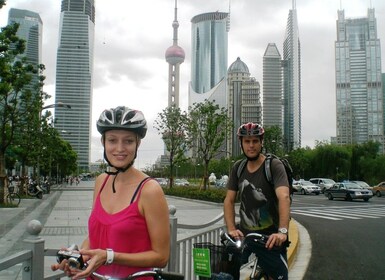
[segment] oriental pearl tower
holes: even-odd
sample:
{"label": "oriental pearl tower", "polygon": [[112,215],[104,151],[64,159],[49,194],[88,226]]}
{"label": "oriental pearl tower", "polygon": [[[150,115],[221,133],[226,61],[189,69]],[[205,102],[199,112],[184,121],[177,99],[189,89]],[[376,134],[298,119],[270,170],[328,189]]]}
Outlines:
{"label": "oriental pearl tower", "polygon": [[169,64],[168,100],[168,106],[170,107],[172,106],[179,107],[179,78],[180,74],[179,72],[180,64],[184,62],[185,57],[185,53],[183,49],[178,45],[178,30],[179,24],[177,20],[177,0],[175,0],[175,15],[174,20],[172,24],[173,30],[173,45],[166,50],[165,55],[166,60]]}

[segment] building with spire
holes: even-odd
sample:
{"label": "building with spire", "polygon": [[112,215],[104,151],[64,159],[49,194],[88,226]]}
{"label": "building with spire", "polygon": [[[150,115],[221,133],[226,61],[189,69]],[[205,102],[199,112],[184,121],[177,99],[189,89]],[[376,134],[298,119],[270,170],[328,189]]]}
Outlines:
{"label": "building with spire", "polygon": [[337,39],[335,43],[336,111],[337,127],[336,140],[337,144],[343,145],[354,144],[360,144],[370,141],[376,141],[381,143],[382,154],[384,151],[384,98],[382,78],[380,40],[377,35],[377,26],[374,9],[370,8],[367,13],[367,17],[353,18],[349,19],[345,18],[345,14],[343,10],[338,10],[337,31]]}
{"label": "building with spire", "polygon": [[286,151],[288,152],[294,149],[301,147],[301,50],[298,26],[296,5],[295,0],[293,0],[293,7],[289,12],[289,13],[283,47],[283,102],[284,106],[283,129],[283,145]]}
{"label": "building with spire", "polygon": [[254,77],[250,77],[249,67],[238,57],[230,66],[228,69],[227,77],[228,85],[228,96],[229,104],[228,108],[229,118],[233,120],[234,125],[231,137],[228,141],[228,151],[231,156],[234,157],[241,155],[241,151],[237,135],[237,129],[242,123],[253,122],[261,123],[262,119],[262,108],[260,96],[260,84]]}
{"label": "building with spire", "polygon": [[283,132],[283,101],[282,103],[283,85],[282,63],[282,59],[277,47],[275,43],[269,43],[265,51],[263,58],[263,125],[266,127],[278,126]]}
{"label": "building with spire", "polygon": [[94,55],[94,39],[95,17],[95,9],[94,0],[62,0],[61,6],[59,44],[57,54],[56,77],[56,100],[72,106],[71,110],[59,107],[55,108],[55,118],[58,131],[66,131],[66,133],[61,135],[63,139],[69,142],[76,153],[78,157],[78,171],[88,171],[90,159],[90,142],[92,110],[93,59]]}
{"label": "building with spire", "polygon": [[168,107],[173,106],[179,107],[179,101],[180,79],[180,64],[184,62],[185,57],[185,53],[183,49],[178,45],[178,31],[179,23],[177,19],[177,0],[175,0],[175,5],[174,20],[172,24],[173,30],[173,45],[166,50],[165,57],[169,65],[168,90]]}
{"label": "building with spire", "polygon": [[228,42],[229,20],[229,13],[217,12],[211,12],[197,15],[193,17],[191,21],[192,25],[191,75],[191,80],[189,88],[189,107],[196,103],[203,102],[205,99],[213,101],[221,107],[227,108],[226,79],[228,60]]}

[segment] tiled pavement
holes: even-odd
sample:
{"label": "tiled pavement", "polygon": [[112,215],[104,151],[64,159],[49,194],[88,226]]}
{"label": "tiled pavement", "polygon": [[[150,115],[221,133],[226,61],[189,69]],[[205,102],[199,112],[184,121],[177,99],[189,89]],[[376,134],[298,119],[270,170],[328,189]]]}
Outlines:
{"label": "tiled pavement", "polygon": [[[61,186],[53,190],[50,195],[45,195],[43,200],[33,199],[23,199],[19,207],[11,209],[4,208],[0,208],[0,258],[22,250],[24,244],[22,240],[29,236],[26,232],[26,226],[29,221],[36,219],[42,223],[43,227],[40,235],[45,241],[45,248],[58,248],[72,244],[81,244],[87,233],[87,221],[90,213],[92,201],[92,191],[93,181],[89,182],[82,182],[77,186]],[[176,214],[179,223],[188,224],[199,224],[210,221],[222,213],[222,204],[210,203],[167,197],[169,205],[174,205],[177,210]],[[307,266],[307,261],[310,257],[309,249],[311,246],[310,240],[307,236],[306,230],[300,225],[295,223],[294,227],[299,241],[299,235],[301,243],[296,244],[294,251],[290,253],[294,262],[290,270],[290,279],[302,279]],[[21,264],[5,271],[0,271],[0,280],[21,279],[20,271]],[[51,263],[55,262],[55,258],[45,258],[45,275],[52,274],[49,267]],[[191,230],[178,230],[178,239],[188,236],[192,234]],[[306,258],[302,257],[294,256],[300,254],[305,254]],[[246,269],[243,274],[248,274]]]}

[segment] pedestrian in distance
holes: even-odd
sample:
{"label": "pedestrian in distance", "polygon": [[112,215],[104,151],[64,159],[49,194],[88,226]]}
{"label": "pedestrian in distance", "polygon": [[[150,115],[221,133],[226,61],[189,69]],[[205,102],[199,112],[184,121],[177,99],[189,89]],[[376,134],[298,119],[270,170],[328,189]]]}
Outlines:
{"label": "pedestrian in distance", "polygon": [[[265,248],[256,246],[257,245],[249,243],[242,259],[246,261],[250,252],[254,252],[258,258],[258,263],[271,279],[288,279],[287,250],[288,242],[288,232],[290,216],[290,199],[289,184],[285,169],[280,160],[274,159],[271,162],[271,171],[273,184],[269,183],[265,174],[265,164],[266,156],[262,153],[263,145],[264,130],[261,125],[254,123],[246,123],[239,127],[237,133],[243,153],[247,159],[246,164],[241,173],[239,173],[239,167],[241,160],[236,162],[232,168],[227,186],[227,191],[224,203],[224,217],[228,233],[235,239],[241,239],[248,234],[254,232],[270,235]],[[237,194],[240,200],[240,222],[238,226],[235,221],[235,205]],[[272,250],[277,246],[282,247],[278,250]]]}
{"label": "pedestrian in distance", "polygon": [[97,129],[102,135],[101,139],[104,149],[104,157],[111,169],[96,178],[94,190],[93,207],[88,223],[88,236],[81,245],[79,251],[86,265],[85,269],[75,269],[69,266],[68,260],[64,260],[59,264],[51,265],[52,270],[62,269],[73,279],[83,279],[89,277],[94,272],[116,278],[122,278],[139,271],[165,267],[169,259],[170,241],[169,216],[168,207],[163,191],[158,182],[134,167],[134,161],[137,156],[137,150],[147,131],[147,124],[142,112],[121,106],[111,109],[104,110],[97,121]]}

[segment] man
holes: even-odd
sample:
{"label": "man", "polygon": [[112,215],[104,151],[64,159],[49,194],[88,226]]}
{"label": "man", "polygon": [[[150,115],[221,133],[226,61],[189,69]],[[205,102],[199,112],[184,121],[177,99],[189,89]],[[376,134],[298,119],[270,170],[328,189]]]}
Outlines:
{"label": "man", "polygon": [[[290,215],[290,205],[289,184],[283,164],[278,160],[272,158],[271,166],[273,185],[268,182],[265,173],[265,166],[264,162],[266,158],[262,153],[264,130],[261,125],[254,123],[247,123],[240,126],[237,133],[240,143],[241,148],[248,161],[238,179],[238,169],[240,162],[234,163],[227,186],[227,193],[224,202],[224,216],[228,232],[234,239],[239,239],[251,232],[256,232],[270,235],[265,248],[261,248],[248,243],[249,248],[259,257],[259,264],[269,276],[272,279],[288,279],[287,253],[288,239],[288,231]],[[240,223],[238,228],[235,222],[235,203],[238,192],[241,203],[240,208]],[[271,250],[275,246],[282,246],[282,250]]]}

